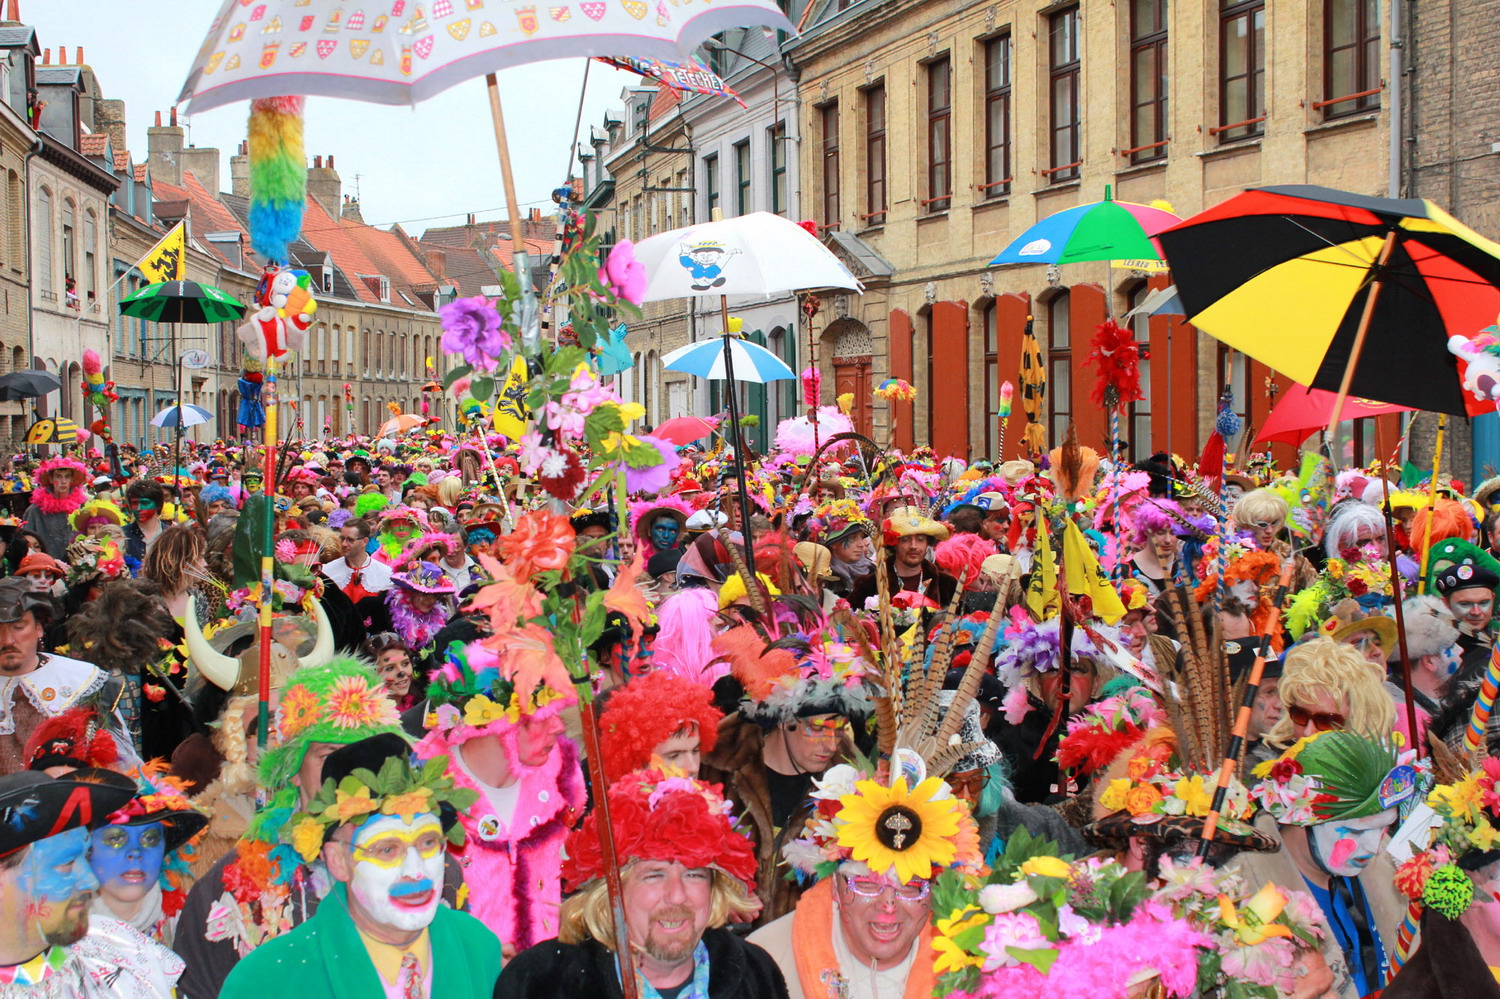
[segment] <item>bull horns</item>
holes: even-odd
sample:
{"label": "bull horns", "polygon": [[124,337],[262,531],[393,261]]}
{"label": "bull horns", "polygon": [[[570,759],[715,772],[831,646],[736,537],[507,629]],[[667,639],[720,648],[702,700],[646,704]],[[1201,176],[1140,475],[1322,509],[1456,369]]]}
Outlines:
{"label": "bull horns", "polygon": [[[197,618],[195,597],[190,596],[187,602],[184,624],[184,633],[191,660],[206,681],[225,691],[235,691],[238,687],[254,691],[256,676],[254,671],[242,669],[242,661],[219,652],[212,647],[204,636]],[[316,625],[316,642],[309,654],[297,659],[298,668],[323,666],[333,659],[335,649],[332,628],[320,603],[314,602],[312,615]]]}

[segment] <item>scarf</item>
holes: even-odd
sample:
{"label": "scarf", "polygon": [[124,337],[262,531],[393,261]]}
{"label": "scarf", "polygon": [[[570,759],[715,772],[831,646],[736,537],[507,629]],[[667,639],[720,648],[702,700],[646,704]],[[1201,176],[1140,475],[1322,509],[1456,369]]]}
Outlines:
{"label": "scarf", "polygon": [[120,920],[142,934],[170,946],[169,924],[163,908],[163,892],[159,883],[153,885],[148,893],[139,902],[134,913],[127,917],[119,914],[110,907],[102,894],[95,894],[90,907],[90,915]]}
{"label": "scarf", "polygon": [[446,625],[451,614],[451,609],[447,601],[441,597],[430,612],[423,614],[417,613],[405,598],[402,590],[394,586],[388,592],[387,603],[393,628],[399,634],[409,650],[416,653],[426,648],[440,629]]}
{"label": "scarf", "polygon": [[[834,934],[840,932],[835,924],[833,889],[833,878],[820,881],[801,896],[793,912],[792,937],[797,973],[805,999],[834,999],[851,994],[851,977],[843,973],[834,945]],[[929,920],[917,940],[917,952],[906,981],[903,999],[923,999],[935,994],[936,978],[933,968],[933,929]]]}

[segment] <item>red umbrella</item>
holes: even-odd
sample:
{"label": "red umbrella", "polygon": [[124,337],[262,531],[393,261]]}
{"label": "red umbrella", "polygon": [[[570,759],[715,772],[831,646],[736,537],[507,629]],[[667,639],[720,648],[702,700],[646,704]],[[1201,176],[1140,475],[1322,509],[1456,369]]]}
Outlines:
{"label": "red umbrella", "polygon": [[[1282,394],[1256,440],[1257,443],[1279,442],[1299,446],[1312,434],[1328,427],[1337,393],[1294,384]],[[1346,399],[1341,415],[1341,421],[1412,411],[1410,407],[1388,404],[1351,396]]]}
{"label": "red umbrella", "polygon": [[667,420],[652,431],[652,436],[660,438],[679,446],[684,446],[709,436],[717,429],[719,422],[717,418],[706,419],[690,416],[681,416]]}

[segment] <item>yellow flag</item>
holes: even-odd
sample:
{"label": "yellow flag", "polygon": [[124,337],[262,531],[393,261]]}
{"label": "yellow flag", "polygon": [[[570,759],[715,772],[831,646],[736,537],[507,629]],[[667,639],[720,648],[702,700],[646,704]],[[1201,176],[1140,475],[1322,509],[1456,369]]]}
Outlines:
{"label": "yellow flag", "polygon": [[525,405],[526,387],[529,380],[527,365],[525,359],[518,355],[513,361],[505,383],[495,398],[492,421],[495,430],[515,442],[525,434],[529,413]]}
{"label": "yellow flag", "polygon": [[1064,571],[1068,592],[1075,596],[1088,595],[1092,602],[1093,614],[1109,624],[1118,623],[1126,611],[1118,593],[1108,579],[1076,523],[1070,520],[1066,524],[1063,543]]}
{"label": "yellow flag", "polygon": [[1036,621],[1046,620],[1060,613],[1061,603],[1057,590],[1057,568],[1053,553],[1045,515],[1039,515],[1036,520],[1037,530],[1036,544],[1034,549],[1036,556],[1026,597],[1027,605]]}
{"label": "yellow flag", "polygon": [[185,280],[185,225],[180,221],[137,263],[137,267],[151,284],[175,280]]}

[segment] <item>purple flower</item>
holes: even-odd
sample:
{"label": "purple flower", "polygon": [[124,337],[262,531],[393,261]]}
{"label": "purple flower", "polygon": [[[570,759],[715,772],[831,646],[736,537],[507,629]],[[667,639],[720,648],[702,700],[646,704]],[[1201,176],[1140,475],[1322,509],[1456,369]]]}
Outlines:
{"label": "purple flower", "polygon": [[614,246],[599,273],[599,281],[614,293],[616,297],[635,305],[640,305],[646,290],[647,278],[645,266],[634,256],[633,243],[629,240],[622,240]]}
{"label": "purple flower", "polygon": [[642,443],[654,446],[661,454],[661,463],[643,468],[633,468],[622,462],[626,479],[626,491],[631,494],[642,493],[653,496],[671,484],[671,473],[677,469],[679,462],[675,444],[649,435],[643,435],[639,439]]}
{"label": "purple flower", "polygon": [[459,354],[476,370],[488,372],[497,368],[499,356],[511,347],[511,337],[501,329],[500,316],[489,299],[482,296],[458,299],[440,308],[439,314],[443,329],[442,346],[447,352]]}

